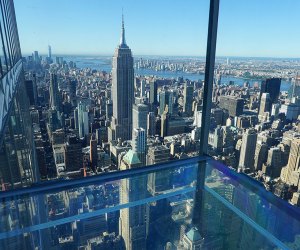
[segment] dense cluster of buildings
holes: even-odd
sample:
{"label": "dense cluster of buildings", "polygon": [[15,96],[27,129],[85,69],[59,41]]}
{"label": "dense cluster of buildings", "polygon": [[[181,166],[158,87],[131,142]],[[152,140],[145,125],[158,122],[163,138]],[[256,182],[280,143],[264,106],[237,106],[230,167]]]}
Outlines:
{"label": "dense cluster of buildings", "polygon": [[[220,75],[224,77],[229,77],[242,78],[252,80],[271,78],[281,78],[284,80],[290,81],[295,78],[300,69],[298,61],[289,60],[285,60],[278,58],[251,58],[231,57],[227,58],[223,57],[216,57],[216,75]],[[194,74],[204,74],[205,70],[205,57],[179,57],[173,56],[169,57],[165,56],[166,57],[151,57],[137,58],[134,64],[135,69],[140,70],[150,71],[150,70],[162,73],[165,72],[180,72]]]}
{"label": "dense cluster of buildings", "polygon": [[[164,79],[148,76],[134,76],[134,64],[144,68],[151,62],[140,59],[135,63],[125,40],[125,31],[123,26],[120,45],[116,49],[113,59],[112,73],[88,69],[78,69],[74,62],[65,62],[61,56],[53,60],[50,45],[48,56],[44,58],[40,57],[36,51],[24,60],[27,72],[25,84],[31,107],[31,116],[35,127],[34,134],[39,156],[39,166],[42,179],[61,177],[71,178],[96,174],[121,169],[121,165],[128,165],[134,157],[143,165],[161,162],[155,159],[160,157],[166,161],[197,155],[201,129],[203,94],[203,82],[184,79]],[[269,78],[263,81],[260,87],[256,84],[252,86],[246,82],[244,86],[228,85],[220,85],[218,71],[213,91],[213,104],[210,123],[209,146],[209,153],[230,167],[248,174],[263,182],[265,187],[278,194],[278,186],[291,186],[295,188],[283,188],[290,192],[279,195],[297,204],[296,198],[292,199],[293,192],[297,191],[299,183],[297,176],[298,167],[293,164],[293,171],[285,172],[289,161],[291,144],[298,135],[298,119],[300,103],[298,97],[300,86],[297,76],[292,86],[291,93],[280,92],[281,78]],[[285,175],[293,175],[293,182]]]}
{"label": "dense cluster of buildings", "polygon": [[[49,45],[47,57],[41,57],[36,50],[31,56],[21,59],[20,51],[15,51],[14,71],[24,74],[21,64],[22,59],[26,77],[13,83],[20,83],[9,116],[7,129],[1,134],[0,169],[2,191],[30,185],[36,182],[57,179],[71,179],[101,174],[107,172],[126,170],[190,157],[198,155],[202,123],[209,124],[208,154],[231,168],[254,178],[276,195],[296,206],[300,206],[300,125],[298,117],[300,113],[300,79],[296,76],[290,93],[280,91],[281,78],[265,78],[260,87],[246,82],[243,86],[229,85],[220,85],[218,79],[223,69],[218,69],[212,95],[212,106],[210,120],[202,120],[203,96],[203,82],[180,78],[174,79],[165,79],[152,76],[139,76],[134,74],[134,67],[143,68],[154,67],[162,70],[189,71],[183,64],[167,62],[161,65],[148,60],[135,61],[125,39],[124,21],[122,24],[121,40],[113,56],[111,73],[85,68],[77,68],[74,62],[66,62],[62,56],[54,58]],[[187,194],[184,201],[173,199],[165,199],[86,217],[100,210],[158,195],[178,186],[194,186],[192,182],[187,182],[179,177],[186,170],[178,169],[171,172],[157,172],[142,176],[121,179],[117,182],[71,189],[38,197],[33,202],[44,221],[53,221],[77,215],[75,221],[49,228],[39,235],[46,249],[71,249],[79,246],[84,249],[220,249],[225,243],[235,247],[250,244],[251,237],[236,233],[234,238],[219,236],[210,240],[210,234],[203,236],[192,222],[193,198]],[[29,218],[35,218],[35,209],[26,207],[24,200],[1,207],[0,214],[8,232],[23,227],[22,222],[14,219],[21,210]],[[225,225],[231,217],[207,195],[209,207],[204,209],[204,222],[211,231],[216,230],[217,220]],[[211,188],[224,193],[229,201],[236,202],[242,191],[231,185],[226,185],[213,173],[211,178],[215,180],[207,184]],[[255,235],[241,220],[231,219],[232,228],[237,225]],[[20,240],[17,236],[4,243],[10,246],[20,245]],[[3,110],[1,123],[7,118],[8,108],[3,100]],[[30,244],[29,235],[21,240],[25,250]],[[203,70],[192,63],[193,74]],[[263,241],[257,237],[257,246],[263,246]],[[7,99],[12,98],[10,93],[6,93]],[[157,242],[150,241],[155,235]],[[265,208],[257,206],[257,210]],[[168,240],[161,237],[167,235]]]}
{"label": "dense cluster of buildings", "polygon": [[[32,106],[30,111],[35,130],[34,132],[37,148],[41,153],[38,158],[41,178],[69,177],[70,178],[98,174],[102,172],[121,169],[121,165],[129,167],[133,157],[143,166],[162,162],[159,158],[167,161],[197,155],[201,130],[203,95],[203,82],[184,79],[161,79],[149,76],[135,76],[133,66],[134,60],[123,36],[114,56],[112,73],[93,70],[76,68],[74,63],[56,60],[61,63],[46,63],[53,61],[50,55],[43,60],[37,56],[36,63],[43,69],[32,71],[37,65],[32,63],[31,58],[26,58],[25,65],[28,70],[26,88]],[[289,163],[291,145],[298,136],[299,94],[300,85],[297,76],[289,93],[280,91],[281,78],[270,78],[262,81],[261,87],[245,82],[244,86],[228,85],[219,85],[217,79],[214,84],[209,137],[209,153],[230,167],[246,173],[263,182],[267,189],[297,205],[297,192],[299,183],[297,162]],[[293,175],[293,181],[285,175]],[[291,170],[286,172],[289,165]]]}

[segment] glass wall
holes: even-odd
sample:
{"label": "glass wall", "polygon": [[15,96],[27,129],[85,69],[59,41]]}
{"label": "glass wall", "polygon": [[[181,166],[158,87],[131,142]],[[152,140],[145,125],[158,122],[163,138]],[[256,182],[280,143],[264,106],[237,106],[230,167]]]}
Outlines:
{"label": "glass wall", "polygon": [[[156,1],[147,3],[128,0],[123,12],[118,4],[123,2],[104,3],[93,0],[89,4],[56,0],[33,1],[16,0],[16,17],[12,0],[2,0],[0,4],[1,62],[0,101],[0,169],[1,191],[1,205],[0,248],[30,249],[34,248],[55,249],[220,249],[298,249],[299,211],[288,203],[298,206],[300,202],[299,140],[298,59],[288,58],[298,53],[297,47],[292,44],[280,50],[291,29],[281,29],[291,22],[289,18],[273,19],[279,15],[298,9],[276,0],[272,6],[256,1],[245,3],[222,2],[220,9],[219,31],[216,30],[218,0],[178,2]],[[214,37],[219,34],[216,61],[214,57]],[[16,23],[17,18],[23,54],[22,58]],[[276,36],[279,29],[283,33]]]}
{"label": "glass wall", "polygon": [[16,90],[15,97],[12,102],[6,124],[3,130],[4,131],[0,154],[0,167],[2,191],[19,187],[26,186],[38,180],[39,173],[35,169],[37,164],[35,158],[35,151],[34,147],[31,120],[28,111],[29,106],[27,97],[25,94],[26,92],[23,84],[20,84],[19,88]]}
{"label": "glass wall", "polygon": [[295,34],[294,30],[298,21],[298,16],[293,14],[298,3],[290,1],[285,2],[275,1],[271,5],[266,2],[254,1],[244,3],[236,1],[220,1],[218,36],[210,124],[208,154],[226,165],[255,179],[276,195],[295,205],[299,205],[299,164],[298,160],[299,154],[299,117],[300,112],[298,88],[299,56],[299,49],[296,45],[300,40]]}
{"label": "glass wall", "polygon": [[3,191],[19,187],[27,186],[34,182],[38,181],[40,174],[36,171],[37,165],[35,153],[35,148],[33,140],[32,124],[29,109],[28,97],[26,91],[24,80],[24,73],[21,62],[21,54],[17,30],[13,0],[0,1],[0,24],[1,42],[0,65],[1,80],[0,81],[0,168],[1,190]]}
{"label": "glass wall", "polygon": [[[62,6],[67,5],[69,9],[57,11],[57,7],[51,0],[44,3],[27,2],[15,1],[22,50],[26,89],[31,105],[30,111],[34,128],[34,136],[42,181],[60,178],[80,178],[118,170],[122,170],[192,157],[198,155],[201,129],[201,112],[203,97],[201,90],[204,80],[209,1],[170,4],[166,2],[139,3],[126,0],[123,14],[122,8],[111,4],[99,3],[95,0],[92,5],[78,4],[69,7],[68,1],[62,1]],[[67,17],[74,18],[76,15],[81,21],[70,22]],[[96,11],[104,8],[107,12],[100,16]],[[43,16],[40,22],[36,22],[35,16]],[[87,13],[91,11],[95,14],[92,19]],[[78,30],[74,30],[74,24],[79,25]],[[30,13],[31,19],[23,13]]]}
{"label": "glass wall", "polygon": [[12,0],[5,0],[0,2],[1,10],[0,16],[1,28],[1,38],[2,42],[1,58],[2,78],[21,58],[21,54],[18,36],[15,17],[14,5]]}
{"label": "glass wall", "polygon": [[[98,178],[75,180],[71,183],[66,181],[60,187],[57,182],[50,186],[37,186],[14,195],[8,195],[1,200],[1,210],[0,243],[1,249],[30,249],[37,247],[48,249],[82,248],[89,249],[193,249],[193,246],[206,249],[298,249],[298,235],[300,227],[299,212],[288,204],[264,190],[262,186],[245,176],[238,174],[224,165],[214,160],[202,161],[198,158],[180,161],[175,164],[165,164],[156,169],[133,172],[123,171],[123,175],[108,175]],[[203,197],[201,210],[194,206],[196,191],[197,174],[198,170],[203,171],[204,177]],[[163,186],[154,191],[153,187],[159,183],[157,176],[163,176],[165,181]]]}

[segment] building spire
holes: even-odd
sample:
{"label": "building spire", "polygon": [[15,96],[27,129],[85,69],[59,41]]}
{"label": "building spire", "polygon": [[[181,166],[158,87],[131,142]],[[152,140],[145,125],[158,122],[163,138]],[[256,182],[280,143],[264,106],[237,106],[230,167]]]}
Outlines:
{"label": "building spire", "polygon": [[122,10],[122,27],[121,36],[120,43],[121,47],[122,45],[126,45],[125,34],[124,21],[123,8]]}

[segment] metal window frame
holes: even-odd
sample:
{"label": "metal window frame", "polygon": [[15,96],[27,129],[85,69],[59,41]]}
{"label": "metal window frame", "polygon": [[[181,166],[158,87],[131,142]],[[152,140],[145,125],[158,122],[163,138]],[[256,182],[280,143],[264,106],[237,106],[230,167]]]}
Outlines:
{"label": "metal window frame", "polygon": [[[209,18],[208,27],[207,41],[206,62],[204,83],[203,104],[202,114],[201,121],[201,130],[200,141],[199,156],[203,156],[207,155],[208,139],[210,123],[212,100],[212,95],[214,75],[215,59],[216,50],[217,34],[218,23],[219,9],[219,0],[210,0]],[[192,218],[193,224],[198,226],[201,232],[202,230],[202,223],[201,221],[203,209],[205,179],[206,169],[206,162],[199,162],[197,177],[196,190],[194,200],[194,205]]]}
{"label": "metal window frame", "polygon": [[210,0],[209,18],[208,29],[207,41],[206,62],[204,83],[203,104],[201,124],[201,129],[200,144],[199,155],[203,155],[207,154],[208,143],[208,139],[210,123],[212,100],[213,81],[214,77],[215,57],[216,52],[217,32],[218,25],[219,7],[219,0]]}
{"label": "metal window frame", "polygon": [[151,165],[139,168],[135,168],[126,170],[109,172],[104,174],[85,177],[86,178],[70,179],[72,180],[60,179],[52,180],[33,184],[29,187],[24,187],[22,188],[5,191],[0,192],[0,200],[14,198],[26,195],[36,195],[54,192],[58,192],[70,188],[74,188],[86,185],[98,184],[121,179],[134,177],[138,176],[142,174],[148,174],[159,171],[166,171],[178,167],[191,165],[196,164],[200,162],[207,162],[209,159],[209,157],[200,157],[191,157],[190,158],[173,161],[164,162],[159,164]]}

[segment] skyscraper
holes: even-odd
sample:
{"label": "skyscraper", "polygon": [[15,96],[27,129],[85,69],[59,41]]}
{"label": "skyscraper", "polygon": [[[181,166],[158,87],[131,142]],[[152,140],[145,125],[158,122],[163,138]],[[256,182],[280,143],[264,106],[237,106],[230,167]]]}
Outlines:
{"label": "skyscraper", "polygon": [[292,86],[292,97],[300,97],[300,75],[297,74],[297,75],[294,80]]}
{"label": "skyscraper", "polygon": [[267,79],[261,83],[261,95],[264,93],[269,93],[272,105],[275,101],[276,103],[279,97],[281,84],[281,78],[271,78]]}
{"label": "skyscraper", "polygon": [[[24,81],[24,76],[23,65],[13,0],[1,1],[0,15],[1,37],[1,52],[0,69],[1,67],[0,82],[0,163],[1,191],[28,186],[40,181],[40,174],[38,170],[38,164],[34,141],[33,129],[30,115],[29,102]],[[19,198],[18,205],[6,212],[2,207],[1,212],[1,218],[2,228],[6,228],[8,224],[11,231],[19,227],[24,227],[27,221],[33,221],[35,215],[40,214],[39,222],[44,222],[45,214],[41,209],[41,204],[45,208],[38,198],[27,199]],[[41,237],[39,243],[34,239],[33,235],[17,235],[1,240],[0,249],[8,249],[49,248],[47,237],[45,237],[45,231],[39,232]],[[19,221],[15,223],[16,219],[11,217],[11,214],[22,214],[22,218],[26,218],[25,221]]]}
{"label": "skyscraper", "polygon": [[184,93],[183,91],[184,101],[183,110],[187,115],[192,116],[192,109],[193,93],[193,87],[192,85],[188,85],[188,83],[185,83],[184,86]]}
{"label": "skyscraper", "polygon": [[254,167],[256,171],[261,170],[262,168],[263,163],[266,162],[267,158],[267,156],[268,148],[266,143],[261,141],[262,140],[258,140],[256,146],[254,158]]}
{"label": "skyscraper", "polygon": [[[161,192],[170,188],[171,181],[171,177],[170,172],[166,171],[156,171],[158,172],[150,173],[148,176],[148,181],[147,186],[148,190],[152,195],[156,195],[157,193]],[[147,159],[147,165],[151,165],[165,162],[169,161],[170,157],[170,150],[167,146],[163,145],[159,145],[161,146],[156,146],[148,148]]]}
{"label": "skyscraper", "polygon": [[37,101],[37,92],[36,85],[35,85],[33,80],[25,80],[25,84],[27,96],[28,96],[30,105],[36,105]]}
{"label": "skyscraper", "polygon": [[133,59],[132,54],[130,49],[127,45],[125,39],[125,32],[123,16],[122,17],[122,29],[120,43],[116,49],[113,57],[112,70],[112,90],[113,112],[112,120],[110,128],[108,130],[108,137],[109,141],[116,140],[120,138],[123,140],[130,140],[132,133],[132,107],[134,100],[134,78]]}
{"label": "skyscraper", "polygon": [[39,181],[40,177],[38,171],[36,152],[34,146],[32,125],[29,108],[29,100],[26,91],[26,86],[24,80],[24,75],[21,52],[16,21],[13,1],[1,1],[0,15],[1,15],[0,25],[2,31],[0,39],[1,43],[1,54],[0,69],[1,67],[0,82],[0,162],[1,190],[5,190],[23,186],[29,186],[34,182]]}
{"label": "skyscraper", "polygon": [[213,144],[212,142],[213,149],[217,151],[218,152],[220,152],[222,150],[223,146],[223,132],[224,132],[222,127],[221,126],[217,126],[214,131]]}
{"label": "skyscraper", "polygon": [[72,105],[72,106],[76,106],[76,88],[77,82],[76,80],[72,80],[70,79],[68,83],[68,88],[70,101]]}
{"label": "skyscraper", "polygon": [[83,165],[83,158],[82,153],[81,144],[75,135],[69,135],[67,139],[67,143],[65,144],[64,149],[65,167],[66,171],[78,171]]}
{"label": "skyscraper", "polygon": [[150,84],[149,101],[151,107],[151,111],[155,112],[156,114],[157,100],[157,90],[158,86],[157,85],[157,81],[153,79],[149,84]]}
{"label": "skyscraper", "polygon": [[271,110],[271,106],[272,100],[271,102],[270,94],[268,93],[262,93],[261,98],[259,112],[259,117],[258,115],[259,120],[263,120],[265,116],[265,112],[270,112]]}
{"label": "skyscraper", "polygon": [[147,116],[147,135],[150,136],[155,136],[156,132],[156,118],[154,112],[149,112]]}
{"label": "skyscraper", "polygon": [[173,93],[168,91],[161,91],[159,95],[160,110],[160,114],[161,116],[164,112],[167,105],[168,107],[168,111],[170,115],[173,113]]}
{"label": "skyscraper", "polygon": [[48,45],[48,56],[50,60],[52,58],[52,54],[51,47],[52,46]]}
{"label": "skyscraper", "polygon": [[134,104],[133,107],[133,129],[142,128],[146,130],[147,132],[147,122],[148,106],[144,104]]}
{"label": "skyscraper", "polygon": [[95,170],[97,167],[98,156],[97,153],[97,142],[96,138],[93,138],[93,136],[90,140],[90,160],[92,169]]}
{"label": "skyscraper", "polygon": [[89,123],[88,112],[87,112],[85,104],[84,104],[80,102],[78,105],[78,119],[79,137],[81,138],[87,135],[88,135],[89,131]]}
{"label": "skyscraper", "polygon": [[[147,216],[149,219],[149,209],[147,209],[147,205],[143,204],[129,208],[125,208],[120,210],[119,226],[119,235],[121,235],[124,241],[127,250],[146,250],[146,242],[148,229]],[[147,182],[147,175],[142,175],[143,176],[125,178],[120,181],[120,204],[124,204],[130,202],[132,202],[146,198],[147,192],[146,188]],[[120,169],[122,170],[136,168],[141,166],[142,164],[138,157],[138,154],[132,150],[129,150],[121,159]]]}
{"label": "skyscraper", "polygon": [[282,166],[282,160],[281,158],[282,154],[281,150],[277,147],[273,147],[275,148],[271,148],[268,152],[268,156],[266,165],[263,166],[262,172],[268,176],[271,176],[272,178],[276,178],[280,176],[280,174]]}
{"label": "skyscraper", "polygon": [[142,164],[142,166],[145,166],[146,164],[146,151],[147,141],[146,132],[144,128],[134,128],[133,131],[132,145],[132,149],[136,154],[137,152],[138,157]]}
{"label": "skyscraper", "polygon": [[168,125],[170,118],[170,116],[168,112],[168,105],[166,109],[162,114],[161,117],[161,137],[163,138],[168,135]]}
{"label": "skyscraper", "polygon": [[144,97],[145,93],[146,81],[145,80],[141,80],[140,83],[140,96],[141,98]]}
{"label": "skyscraper", "polygon": [[239,163],[239,169],[243,171],[247,170],[245,169],[250,169],[250,171],[253,171],[254,169],[254,158],[256,145],[257,137],[257,133],[255,129],[251,128],[247,130],[246,131],[243,135],[241,149]]}
{"label": "skyscraper", "polygon": [[233,96],[220,96],[219,102],[220,100],[219,107],[228,110],[229,114],[229,115],[233,117],[242,115],[243,113],[244,100],[241,98],[240,98]]}
{"label": "skyscraper", "polygon": [[299,171],[300,165],[300,138],[293,138],[292,142],[291,143],[291,147],[288,162],[287,166],[285,167],[281,173],[281,179],[285,182],[289,184],[293,184],[293,173]]}
{"label": "skyscraper", "polygon": [[106,114],[106,119],[109,120],[111,119],[113,111],[113,105],[111,100],[107,100],[105,106],[106,104],[105,108]]}
{"label": "skyscraper", "polygon": [[34,51],[34,59],[35,63],[39,63],[40,60],[39,56],[38,51]]}
{"label": "skyscraper", "polygon": [[60,104],[59,101],[59,92],[58,88],[57,75],[53,73],[51,73],[50,76],[50,86],[49,90],[50,94],[50,105],[53,110],[55,110],[59,111]]}

